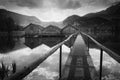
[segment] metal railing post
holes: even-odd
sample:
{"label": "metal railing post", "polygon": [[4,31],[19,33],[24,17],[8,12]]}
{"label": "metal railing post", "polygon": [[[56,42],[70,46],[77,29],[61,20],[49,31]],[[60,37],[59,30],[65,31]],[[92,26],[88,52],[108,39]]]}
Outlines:
{"label": "metal railing post", "polygon": [[99,80],[102,80],[102,68],[103,56],[103,51],[104,50],[100,49],[100,73]]}
{"label": "metal railing post", "polygon": [[[59,62],[59,80],[61,80],[62,74],[62,45],[61,44],[60,49]],[[62,37],[60,39],[62,43]],[[62,32],[60,32],[61,34],[62,35]]]}
{"label": "metal railing post", "polygon": [[62,45],[60,46],[60,50],[59,63],[59,80],[61,80],[62,74]]}

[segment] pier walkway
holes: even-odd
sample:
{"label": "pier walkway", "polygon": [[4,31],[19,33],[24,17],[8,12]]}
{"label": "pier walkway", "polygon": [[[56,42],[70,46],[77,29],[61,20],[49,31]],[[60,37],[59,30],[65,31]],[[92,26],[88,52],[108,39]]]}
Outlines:
{"label": "pier walkway", "polygon": [[79,34],[76,39],[72,48],[71,47],[71,51],[68,58],[66,63],[64,69],[63,68],[62,79],[60,80],[94,80],[95,76],[95,69],[90,55],[89,55],[87,46],[86,46],[84,41],[81,35]]}

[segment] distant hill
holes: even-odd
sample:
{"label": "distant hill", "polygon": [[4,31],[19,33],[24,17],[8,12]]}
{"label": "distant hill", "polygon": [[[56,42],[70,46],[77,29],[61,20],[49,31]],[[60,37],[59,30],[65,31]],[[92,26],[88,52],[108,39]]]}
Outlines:
{"label": "distant hill", "polygon": [[70,16],[63,21],[63,24],[66,26],[72,26],[76,28],[85,27],[91,27],[91,25],[94,27],[93,25],[99,25],[104,23],[108,23],[109,21],[104,18],[98,16],[94,17],[96,16],[91,17],[87,17],[85,16],[81,17],[76,15],[71,15],[73,16]]}
{"label": "distant hill", "polygon": [[112,21],[113,18],[119,18],[120,20],[120,3],[117,3],[111,6],[105,10],[95,13],[90,13],[86,15],[81,17],[82,16],[74,15],[70,16],[63,21],[63,24],[66,25],[74,25],[74,23],[78,23],[81,27],[85,26],[84,27],[88,26],[89,28],[89,25],[94,25],[105,24],[109,25],[110,23],[110,19]]}
{"label": "distant hill", "polygon": [[106,10],[101,11],[96,13],[91,13],[84,16],[86,17],[90,17],[88,18],[93,17],[99,17],[108,18],[109,20],[109,17],[120,17],[120,2],[119,2],[115,4],[114,4],[106,9]]}
{"label": "distant hill", "polygon": [[28,16],[20,14],[13,12],[3,9],[0,9],[0,16],[10,17],[14,20],[15,24],[22,26],[24,26],[24,27],[31,23],[38,24],[42,23],[41,22],[40,20],[33,16]]}
{"label": "distant hill", "polygon": [[48,27],[46,26],[52,25],[57,26],[59,28],[63,28],[64,26],[63,27],[63,22],[41,22],[41,26]]}
{"label": "distant hill", "polygon": [[74,22],[79,23],[81,27],[82,26],[86,26],[94,24],[94,25],[104,23],[108,23],[107,19],[108,20],[109,20],[114,17],[120,17],[120,3],[117,3],[111,6],[105,10],[95,13],[91,13],[84,16],[72,15],[68,17],[62,22],[43,22],[41,21],[37,18],[33,16],[28,16],[24,15],[9,11],[4,9],[0,9],[0,16],[4,16],[11,17],[17,25],[24,26],[24,27],[30,24],[31,23],[43,26],[44,27],[48,27],[46,26],[52,25],[56,26],[62,29],[63,28],[67,25],[74,25]]}
{"label": "distant hill", "polygon": [[106,10],[106,13],[111,16],[119,16],[120,18],[120,2],[110,7]]}
{"label": "distant hill", "polygon": [[73,15],[68,17],[63,21],[64,26],[65,25],[69,24],[70,25],[74,23],[74,22],[78,22],[78,23],[84,20],[84,18],[77,15]]}
{"label": "distant hill", "polygon": [[56,26],[60,28],[63,28],[63,23],[61,22],[43,22],[39,20],[39,19],[34,16],[30,16],[24,15],[10,11],[4,9],[0,9],[0,16],[11,17],[17,25],[19,25],[25,27],[30,24],[32,23],[38,25],[42,25],[40,26],[46,27],[50,25],[52,25]]}

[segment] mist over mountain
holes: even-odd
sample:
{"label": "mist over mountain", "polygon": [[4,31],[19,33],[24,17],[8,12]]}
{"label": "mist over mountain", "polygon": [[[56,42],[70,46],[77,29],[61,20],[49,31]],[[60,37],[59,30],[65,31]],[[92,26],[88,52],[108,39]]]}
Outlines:
{"label": "mist over mountain", "polygon": [[22,26],[24,26],[24,27],[31,23],[38,24],[42,23],[41,22],[40,20],[33,16],[28,16],[16,13],[3,9],[0,9],[0,16],[3,16],[12,18],[14,20],[15,24]]}
{"label": "mist over mountain", "polygon": [[105,10],[95,13],[90,13],[84,16],[72,15],[68,17],[62,22],[43,22],[37,18],[33,16],[28,16],[13,12],[3,9],[0,9],[0,16],[3,16],[10,17],[14,20],[15,24],[26,27],[28,25],[31,23],[43,26],[44,27],[46,27],[50,25],[53,25],[58,27],[61,28],[65,27],[67,25],[73,25],[75,21],[77,23],[78,23],[82,26],[88,26],[89,24],[92,25],[97,24],[101,24],[103,22],[109,22],[106,20],[108,20],[113,17],[120,17],[120,3],[117,3],[111,6]]}
{"label": "mist over mountain", "polygon": [[15,24],[25,27],[31,23],[43,26],[44,27],[46,27],[50,25],[54,25],[59,27],[60,28],[64,27],[62,26],[62,22],[43,22],[34,16],[30,16],[24,15],[10,11],[4,9],[0,9],[0,16],[3,16],[12,18],[14,20]]}
{"label": "mist over mountain", "polygon": [[73,22],[78,22],[79,23],[83,18],[77,15],[74,15],[67,17],[63,22],[64,25],[69,24],[69,25],[75,23]]}
{"label": "mist over mountain", "polygon": [[50,26],[48,25],[53,25],[59,27],[59,28],[63,28],[64,26],[63,27],[63,22],[43,22],[39,25],[41,25],[45,27]]}

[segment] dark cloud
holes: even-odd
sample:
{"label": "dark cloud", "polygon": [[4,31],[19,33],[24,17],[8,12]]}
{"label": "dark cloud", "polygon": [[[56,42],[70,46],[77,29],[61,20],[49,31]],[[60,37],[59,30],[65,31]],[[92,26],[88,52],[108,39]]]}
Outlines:
{"label": "dark cloud", "polygon": [[117,2],[120,2],[120,0],[92,0],[88,3],[94,6],[109,6]]}
{"label": "dark cloud", "polygon": [[43,2],[42,4],[42,0],[0,0],[0,5],[6,7],[18,7],[16,6],[21,7],[23,7],[34,8],[42,6]]}
{"label": "dark cloud", "polygon": [[76,9],[81,7],[81,5],[80,0],[58,0],[58,7],[62,9]]}
{"label": "dark cloud", "polygon": [[[51,4],[52,4],[55,5],[57,6],[53,6],[61,9],[77,9],[83,6],[91,5],[96,7],[99,6],[107,6],[119,1],[120,1],[120,0],[0,0],[0,6],[2,6],[8,8],[21,7],[36,8],[45,8],[44,4],[48,6],[46,7],[53,7]],[[51,3],[50,5],[47,3],[49,1]]]}
{"label": "dark cloud", "polygon": [[109,6],[116,2],[120,1],[120,0],[57,0],[58,2],[58,7],[62,9],[76,9],[84,6],[88,6],[88,5],[97,7],[100,6],[102,7]]}

